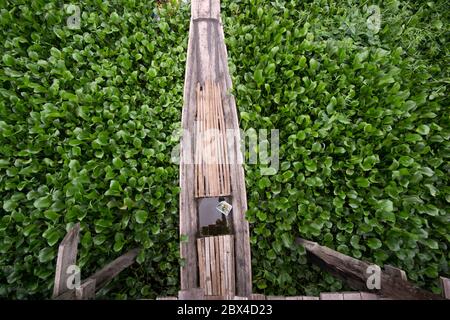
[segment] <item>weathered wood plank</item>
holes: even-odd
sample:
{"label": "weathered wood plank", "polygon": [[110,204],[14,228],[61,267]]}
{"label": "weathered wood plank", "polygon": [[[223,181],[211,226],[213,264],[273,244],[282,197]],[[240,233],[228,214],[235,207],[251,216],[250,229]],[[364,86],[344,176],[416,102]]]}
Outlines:
{"label": "weathered wood plank", "polygon": [[266,296],[263,294],[256,294],[254,293],[249,296],[249,300],[266,300]]}
{"label": "weathered wood plank", "polygon": [[210,258],[211,268],[212,288],[212,295],[220,295],[220,293],[218,290],[218,283],[217,279],[218,271],[216,266],[217,259],[216,261],[215,248],[215,242],[214,237],[208,237],[209,242]]}
{"label": "weathered wood plank", "polygon": [[221,295],[223,296],[227,294],[226,277],[225,271],[226,267],[225,268],[226,260],[224,248],[224,236],[218,236],[219,249],[220,263],[220,271]]}
{"label": "weathered wood plank", "polygon": [[365,292],[360,292],[361,298],[361,300],[379,300],[379,296],[373,293]]}
{"label": "weathered wood plank", "polygon": [[440,283],[442,290],[442,294],[444,298],[449,299],[450,299],[450,279],[444,277],[440,277]]}
{"label": "weathered wood plank", "polygon": [[356,290],[374,292],[388,298],[401,299],[442,299],[442,297],[417,287],[407,281],[405,281],[398,277],[390,275],[385,272],[381,272],[380,277],[380,290],[376,289],[369,291],[367,287],[367,278],[371,275],[368,271],[371,264],[361,261],[310,241],[298,238],[297,243],[304,246],[308,252],[308,256],[310,260],[340,279],[346,283],[352,288]]}
{"label": "weathered wood plank", "polygon": [[286,296],[285,300],[303,300],[303,296]]}
{"label": "weathered wood plank", "polygon": [[201,288],[190,288],[192,289],[184,290],[180,290],[178,294],[178,299],[181,300],[204,300],[205,295],[204,294],[204,290]]}
{"label": "weathered wood plank", "polygon": [[180,257],[186,261],[180,271],[180,280],[181,289],[193,288],[197,286],[197,251],[195,247],[197,226],[198,221],[194,199],[194,187],[191,185],[194,180],[193,147],[194,139],[193,134],[196,105],[196,88],[198,71],[196,67],[197,63],[197,52],[196,29],[191,19],[190,28],[188,44],[184,91],[184,105],[182,111],[182,137],[180,145],[180,225],[180,236],[187,236],[187,241],[180,241]]}
{"label": "weathered wood plank", "polygon": [[156,300],[178,300],[178,297],[168,296],[164,297],[157,297]]}
{"label": "weathered wood plank", "polygon": [[286,297],[284,296],[274,296],[268,295],[270,296],[266,296],[266,300],[286,300]]}
{"label": "weathered wood plank", "polygon": [[114,260],[93,275],[86,279],[87,282],[92,279],[96,281],[95,284],[97,290],[102,288],[122,271],[126,268],[133,264],[139,252],[139,249],[132,249],[123,255]]}
{"label": "weathered wood plank", "polygon": [[396,277],[404,281],[407,281],[407,277],[406,272],[398,268],[394,267],[390,265],[385,265],[384,268],[385,273],[386,273],[394,277]]}
{"label": "weathered wood plank", "polygon": [[206,237],[205,239],[204,237],[205,251],[205,268],[206,272],[205,277],[205,286],[206,290],[205,291],[205,295],[211,295],[213,294],[212,273],[210,259],[211,261],[209,246],[209,238],[211,237]]}
{"label": "weathered wood plank", "polygon": [[311,296],[303,296],[303,300],[319,300],[319,297]]}
{"label": "weathered wood plank", "polygon": [[343,292],[343,300],[362,300],[360,292]]}
{"label": "weathered wood plank", "polygon": [[205,283],[205,255],[204,251],[205,247],[204,242],[204,238],[198,238],[197,241],[198,259],[199,273],[200,283],[199,283],[201,288],[205,289],[206,288]]}
{"label": "weathered wood plank", "polygon": [[227,144],[228,158],[230,162],[229,169],[230,175],[231,189],[233,197],[232,203],[233,209],[233,225],[235,234],[236,270],[236,293],[243,296],[251,295],[252,289],[251,258],[249,235],[249,227],[248,222],[245,218],[245,213],[247,210],[247,204],[245,183],[243,167],[243,157],[241,152],[239,130],[236,105],[234,98],[231,93],[231,79],[228,68],[227,59],[227,52],[224,40],[223,28],[219,26],[217,42],[219,48],[219,75],[224,78],[220,83],[221,87],[222,99],[225,121],[225,128],[232,129],[231,133],[227,129]]}
{"label": "weathered wood plank", "polygon": [[344,300],[343,294],[341,293],[337,293],[331,292],[333,293],[320,293],[320,300]]}
{"label": "weathered wood plank", "polygon": [[59,296],[63,293],[68,290],[67,283],[69,277],[74,273],[67,273],[69,267],[76,265],[77,255],[77,249],[79,240],[80,224],[78,223],[71,228],[61,242],[58,249],[58,253],[56,267],[54,284],[53,297]]}
{"label": "weathered wood plank", "polygon": [[242,296],[234,296],[233,300],[248,300],[248,297]]}
{"label": "weathered wood plank", "polygon": [[96,280],[94,279],[88,279],[81,284],[79,288],[76,288],[75,293],[76,299],[79,300],[90,300],[95,299],[96,285]]}

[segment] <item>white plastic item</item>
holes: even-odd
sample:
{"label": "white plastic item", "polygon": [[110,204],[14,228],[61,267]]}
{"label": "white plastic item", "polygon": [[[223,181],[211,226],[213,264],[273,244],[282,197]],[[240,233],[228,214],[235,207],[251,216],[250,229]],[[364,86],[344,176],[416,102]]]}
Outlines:
{"label": "white plastic item", "polygon": [[220,201],[216,207],[217,212],[218,211],[226,216],[230,213],[232,209],[232,205],[231,205],[225,201]]}

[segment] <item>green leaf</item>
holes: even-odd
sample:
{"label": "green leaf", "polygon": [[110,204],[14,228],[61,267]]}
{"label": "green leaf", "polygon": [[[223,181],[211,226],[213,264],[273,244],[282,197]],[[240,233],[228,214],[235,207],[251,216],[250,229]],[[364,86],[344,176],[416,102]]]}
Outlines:
{"label": "green leaf", "polygon": [[8,212],[12,212],[13,210],[17,208],[18,205],[17,202],[11,199],[4,201],[3,205],[3,209]]}
{"label": "green leaf", "polygon": [[414,162],[414,159],[408,156],[403,156],[399,158],[399,163],[404,166],[407,167],[411,166]]}
{"label": "green leaf", "polygon": [[34,201],[33,205],[34,207],[39,209],[48,208],[51,204],[52,203],[51,198],[50,196],[45,196],[40,198],[39,198]]}
{"label": "green leaf", "polygon": [[429,131],[430,133],[430,128],[426,125],[420,125],[416,130],[419,134],[424,135],[428,135]]}
{"label": "green leaf", "polygon": [[115,180],[111,180],[109,189],[105,192],[105,195],[110,196],[121,196],[123,190],[119,182]]}
{"label": "green leaf", "polygon": [[382,242],[379,239],[375,238],[370,238],[367,240],[367,244],[371,249],[375,250],[381,247],[382,246]]}
{"label": "green leaf", "polygon": [[39,252],[38,258],[40,263],[45,263],[54,259],[55,257],[55,251],[53,248],[47,247],[42,249]]}
{"label": "green leaf", "polygon": [[438,250],[439,248],[438,242],[432,239],[427,239],[423,240],[423,241],[427,247],[434,250]]}
{"label": "green leaf", "polygon": [[147,211],[141,210],[137,210],[135,214],[135,216],[136,222],[140,224],[144,224],[146,221],[148,217],[148,215]]}
{"label": "green leaf", "polygon": [[370,185],[370,184],[369,180],[363,177],[358,177],[357,179],[356,177],[356,182],[358,187],[364,188],[368,188]]}
{"label": "green leaf", "polygon": [[264,82],[263,71],[260,69],[256,69],[254,73],[254,79],[258,86],[261,86]]}

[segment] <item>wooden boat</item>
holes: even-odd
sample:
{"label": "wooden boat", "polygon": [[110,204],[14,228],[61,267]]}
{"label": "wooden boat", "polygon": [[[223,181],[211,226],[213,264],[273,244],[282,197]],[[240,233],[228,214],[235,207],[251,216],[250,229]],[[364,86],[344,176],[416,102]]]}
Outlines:
{"label": "wooden boat", "polygon": [[[180,244],[181,256],[185,263],[181,268],[181,291],[202,288],[207,296],[230,297],[237,295],[248,296],[252,291],[251,264],[248,221],[244,218],[247,208],[246,193],[240,146],[239,128],[235,100],[231,92],[232,85],[227,63],[227,53],[220,13],[220,0],[192,0],[191,5],[191,15],[184,92],[184,104],[182,114],[182,126],[183,130],[180,159],[180,235],[182,240]],[[217,211],[216,207],[223,200],[232,206],[232,212],[226,216]],[[211,219],[217,219],[217,224],[211,223]]]}

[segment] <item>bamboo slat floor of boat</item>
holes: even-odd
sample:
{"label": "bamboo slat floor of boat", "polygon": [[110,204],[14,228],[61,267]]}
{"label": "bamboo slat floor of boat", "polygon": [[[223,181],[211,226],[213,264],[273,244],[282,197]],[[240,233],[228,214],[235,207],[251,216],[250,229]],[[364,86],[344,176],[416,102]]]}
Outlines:
{"label": "bamboo slat floor of boat", "polygon": [[184,91],[184,102],[182,114],[182,125],[183,133],[181,143],[180,166],[180,235],[185,241],[180,241],[180,256],[184,260],[180,274],[182,291],[197,289],[204,278],[199,273],[199,259],[197,247],[197,238],[199,230],[198,201],[201,197],[227,196],[232,206],[232,225],[234,244],[234,257],[235,293],[240,296],[249,296],[252,291],[251,258],[250,253],[249,226],[245,216],[247,205],[245,183],[239,132],[239,126],[235,101],[231,91],[232,84],[228,68],[228,61],[220,13],[220,0],[191,0],[191,14]]}

